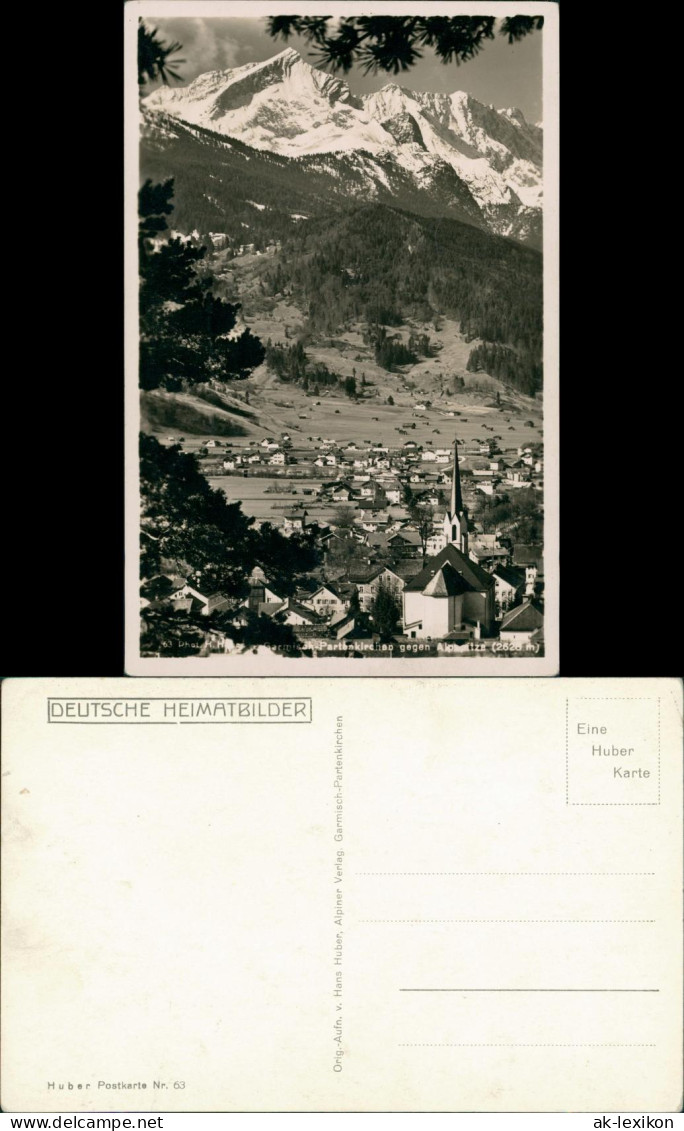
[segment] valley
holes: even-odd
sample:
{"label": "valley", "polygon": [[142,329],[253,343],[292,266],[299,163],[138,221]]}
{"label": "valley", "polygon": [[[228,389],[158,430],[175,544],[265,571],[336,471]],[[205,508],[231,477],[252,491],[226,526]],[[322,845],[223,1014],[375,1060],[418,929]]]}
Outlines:
{"label": "valley", "polygon": [[[498,435],[503,452],[542,439],[542,399],[527,397],[485,373],[469,373],[466,368],[469,355],[480,339],[466,341],[455,320],[440,316],[429,321],[409,320],[392,329],[404,341],[412,334],[429,334],[435,354],[391,374],[375,362],[372,349],[364,342],[361,322],[339,330],[333,338],[307,333],[305,313],[290,296],[266,301],[258,288],[261,276],[277,262],[278,253],[266,256],[251,252],[227,259],[225,252],[213,253],[211,264],[219,292],[242,302],[241,321],[261,340],[283,345],[304,337],[307,356],[344,377],[364,378],[357,401],[324,386],[316,396],[299,385],[282,381],[263,362],[246,381],[220,386],[228,420],[238,425],[244,434],[228,438],[212,429],[210,420],[201,426],[170,415],[149,427],[151,432],[167,444],[169,427],[182,428],[188,450],[201,450],[207,440],[225,441],[236,451],[268,436],[278,438],[285,429],[299,452],[317,452],[326,439],[338,444],[352,440],[364,446],[378,444],[399,450],[408,439],[422,445],[441,447],[451,444],[455,435],[466,447]],[[184,394],[156,394],[170,405],[180,401],[202,413],[209,406],[190,391]]]}

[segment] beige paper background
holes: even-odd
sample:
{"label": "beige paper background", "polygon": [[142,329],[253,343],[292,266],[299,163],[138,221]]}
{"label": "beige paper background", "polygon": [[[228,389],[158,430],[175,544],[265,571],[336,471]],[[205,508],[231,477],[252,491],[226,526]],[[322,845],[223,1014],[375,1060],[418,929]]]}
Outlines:
{"label": "beige paper background", "polygon": [[[126,478],[125,667],[128,674],[139,676],[358,676],[361,667],[363,676],[553,676],[559,672],[559,171],[559,5],[548,0],[394,0],[364,3],[363,14],[492,15],[501,18],[511,14],[544,16],[543,47],[544,191],[543,228],[544,284],[544,495],[545,655],[483,658],[460,656],[385,659],[378,655],[361,659],[288,657],[264,648],[237,655],[179,658],[144,658],[140,656],[139,573],[139,512],[138,436],[140,428],[138,373],[138,303],[137,194],[139,186],[139,95],[136,60],[138,19],[159,17],[264,17],[275,13],[321,15],[321,4],[308,0],[250,0],[247,10],[242,0],[129,0],[125,7],[125,234],[126,268],[125,315],[126,425],[125,448]],[[332,0],[323,7],[330,17],[361,13],[357,0]],[[454,67],[455,89],[462,80],[458,68]],[[283,46],[274,42],[274,54]]]}
{"label": "beige paper background", "polygon": [[[9,1111],[170,1110],[187,1111],[672,1111],[681,1097],[681,684],[673,680],[251,680],[119,680],[17,680],[4,683],[3,1108]],[[602,700],[659,699],[659,732],[645,738],[660,745],[661,804],[641,806],[630,782],[627,805],[588,807],[566,805],[566,700],[589,696],[599,717]],[[58,725],[47,722],[46,696],[313,696],[312,724]],[[342,891],[342,1042],[336,1045],[335,950],[336,888]],[[343,717],[343,840],[336,842],[335,729]],[[147,1081],[146,1091],[97,1089],[99,1081]],[[344,850],[342,882],[336,882],[337,849]],[[48,1081],[75,1084],[72,1091],[48,1090]]]}

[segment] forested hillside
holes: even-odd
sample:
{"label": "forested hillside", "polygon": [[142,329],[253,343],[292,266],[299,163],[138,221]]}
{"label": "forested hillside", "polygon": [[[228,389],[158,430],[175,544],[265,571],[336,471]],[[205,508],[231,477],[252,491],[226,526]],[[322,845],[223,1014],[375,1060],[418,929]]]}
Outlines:
{"label": "forested hillside", "polygon": [[441,313],[459,320],[463,335],[508,347],[505,353],[485,350],[474,357],[471,369],[481,368],[494,354],[503,379],[529,395],[542,386],[542,258],[538,252],[453,220],[421,217],[384,206],[374,205],[312,220],[289,236],[275,265],[264,274],[264,287],[274,295],[289,287],[305,306],[313,333],[332,333],[351,321],[398,326],[406,317],[427,320]]}
{"label": "forested hillside", "polygon": [[408,173],[390,161],[359,151],[352,153],[319,153],[293,158],[255,149],[239,141],[162,114],[143,110],[143,125],[140,156],[142,176],[158,182],[173,177],[176,186],[174,225],[181,231],[226,232],[232,243],[253,242],[259,247],[288,235],[302,217],[324,215],[355,200],[362,204],[374,199],[430,215],[447,215],[484,227],[485,221],[466,184],[446,164],[433,175],[429,194],[420,191]]}

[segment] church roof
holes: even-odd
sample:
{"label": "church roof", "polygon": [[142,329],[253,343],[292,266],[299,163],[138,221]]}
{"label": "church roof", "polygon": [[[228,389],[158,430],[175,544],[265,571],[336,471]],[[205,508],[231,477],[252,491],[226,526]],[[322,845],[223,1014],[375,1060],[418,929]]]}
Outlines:
{"label": "church roof", "polygon": [[411,578],[415,577],[422,567],[417,559],[413,558],[406,558],[398,561],[393,565],[392,570],[400,579],[406,581]]}
{"label": "church roof", "polygon": [[405,587],[406,591],[423,591],[435,574],[448,562],[467,584],[467,588],[474,591],[483,591],[491,589],[494,585],[494,579],[492,575],[470,560],[450,542],[439,554],[427,560],[426,566],[409,581]]}
{"label": "church roof", "polygon": [[469,590],[470,586],[448,561],[435,574],[423,590],[424,595],[434,597],[458,596]]}

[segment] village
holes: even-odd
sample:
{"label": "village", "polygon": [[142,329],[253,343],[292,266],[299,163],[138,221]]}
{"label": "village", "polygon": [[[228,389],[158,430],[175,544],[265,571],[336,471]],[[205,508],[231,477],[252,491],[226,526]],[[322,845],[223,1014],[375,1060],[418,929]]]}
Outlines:
{"label": "village", "polygon": [[[544,570],[541,537],[521,541],[516,517],[523,513],[534,531],[540,531],[543,482],[543,444],[538,440],[504,449],[492,425],[490,437],[445,446],[409,439],[395,447],[370,440],[345,443],[320,437],[313,448],[289,432],[243,441],[165,436],[164,440],[196,452],[204,475],[233,501],[240,499],[258,526],[268,521],[286,535],[314,531],[321,564],[288,596],[257,565],[249,578],[249,590],[232,619],[237,625],[263,615],[291,628],[300,650],[310,656],[388,654],[543,655]],[[212,613],[234,610],[235,600],[206,589],[199,574],[183,577],[171,574],[142,589],[141,606],[160,605],[210,618]],[[233,651],[232,638],[208,620],[203,655]],[[508,503],[511,517],[492,524],[485,501]]]}

